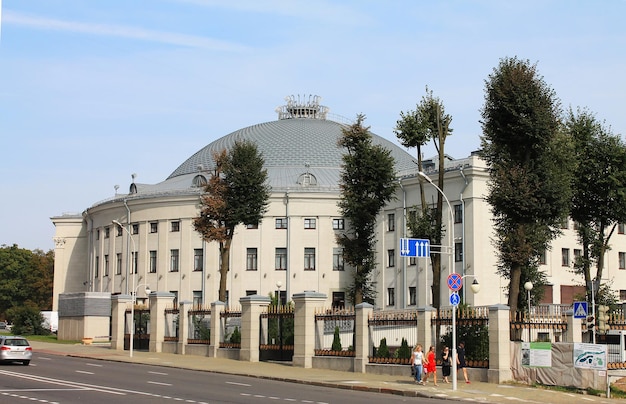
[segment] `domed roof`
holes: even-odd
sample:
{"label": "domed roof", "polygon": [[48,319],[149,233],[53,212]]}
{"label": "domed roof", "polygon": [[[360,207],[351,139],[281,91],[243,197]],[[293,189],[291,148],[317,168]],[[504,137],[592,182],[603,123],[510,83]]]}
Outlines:
{"label": "domed roof", "polygon": [[[268,171],[270,184],[273,188],[296,187],[300,185],[314,185],[320,188],[338,188],[344,149],[337,144],[346,125],[326,119],[327,108],[319,105],[316,98],[313,103],[304,104],[293,101],[279,111],[279,120],[254,125],[233,132],[209,144],[190,157],[169,176],[166,182],[181,176],[197,175],[207,170],[209,174],[214,169],[213,154],[232,147],[238,141],[249,141],[256,144],[265,161],[265,167]],[[372,142],[389,149],[395,160],[396,172],[415,170],[417,166],[416,160],[400,147],[381,137],[372,134]]]}

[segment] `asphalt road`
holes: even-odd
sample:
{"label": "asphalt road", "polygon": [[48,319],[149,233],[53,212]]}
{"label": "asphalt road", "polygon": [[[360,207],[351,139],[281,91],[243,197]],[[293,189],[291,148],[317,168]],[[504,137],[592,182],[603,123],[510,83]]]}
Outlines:
{"label": "asphalt road", "polygon": [[55,404],[146,403],[157,403],[178,402],[196,404],[237,403],[306,403],[319,404],[341,403],[378,404],[383,401],[391,404],[404,402],[421,403],[441,403],[440,400],[412,398],[375,393],[336,389],[255,378],[164,367],[97,360],[36,353],[30,366],[0,364],[0,403],[17,403],[22,402]]}

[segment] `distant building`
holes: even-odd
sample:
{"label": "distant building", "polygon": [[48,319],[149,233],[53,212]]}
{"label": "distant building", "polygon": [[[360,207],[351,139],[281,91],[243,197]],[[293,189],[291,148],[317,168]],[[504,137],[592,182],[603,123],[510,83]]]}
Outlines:
{"label": "distant building", "polygon": [[[305,99],[289,97],[286,105],[277,109],[279,119],[237,130],[205,146],[175,169],[162,183],[150,184],[131,183],[128,192],[94,204],[79,215],[63,215],[50,218],[56,227],[54,293],[53,310],[58,310],[58,294],[89,291],[129,294],[136,288],[139,300],[144,298],[145,284],[153,291],[173,292],[178,299],[205,305],[217,300],[220,279],[218,244],[203,242],[191,223],[199,212],[199,197],[214,168],[212,153],[230,148],[237,140],[254,141],[264,158],[272,191],[268,210],[259,226],[238,226],[233,240],[228,278],[228,304],[237,306],[240,297],[252,294],[269,295],[279,290],[283,301],[289,300],[293,294],[307,290],[320,291],[328,296],[328,305],[341,306],[347,303],[344,290],[352,281],[351,269],[343,263],[342,253],[334,236],[350,225],[338,214],[339,182],[343,151],[337,144],[345,120],[333,119],[316,96]],[[485,199],[489,179],[485,164],[477,155],[462,160],[447,160],[444,189],[453,212],[444,203],[444,214],[446,255],[442,259],[442,304],[447,306],[449,293],[446,283],[452,258],[454,272],[475,276],[481,284],[480,294],[461,293],[471,305],[506,304],[506,280],[496,274],[496,255],[491,240],[493,236],[490,208]],[[432,272],[429,259],[400,257],[400,238],[407,237],[404,218],[420,202],[416,159],[401,148],[374,134],[373,141],[389,149],[395,159],[399,185],[396,198],[379,216],[376,279],[377,292],[376,309],[395,309],[431,305]],[[581,252],[572,223],[563,223],[564,233],[546,253],[541,266],[551,283],[545,289],[544,303],[569,303],[583,290],[583,279],[571,272],[575,256]],[[620,290],[620,299],[626,299],[626,241],[621,225],[606,259],[604,279],[614,281],[613,288]],[[433,207],[439,191],[430,184],[425,183],[426,200]],[[437,161],[426,161],[425,171],[436,184]],[[452,220],[454,231],[454,251],[451,257],[449,227]]]}

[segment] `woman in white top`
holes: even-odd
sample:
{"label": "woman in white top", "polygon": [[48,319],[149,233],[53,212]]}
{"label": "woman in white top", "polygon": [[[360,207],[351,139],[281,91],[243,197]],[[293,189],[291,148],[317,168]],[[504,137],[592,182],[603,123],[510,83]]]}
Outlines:
{"label": "woman in white top", "polygon": [[422,351],[422,344],[417,344],[414,348],[412,353],[411,360],[411,364],[414,370],[414,377],[416,382],[423,385],[422,378],[422,374],[424,359],[424,355]]}

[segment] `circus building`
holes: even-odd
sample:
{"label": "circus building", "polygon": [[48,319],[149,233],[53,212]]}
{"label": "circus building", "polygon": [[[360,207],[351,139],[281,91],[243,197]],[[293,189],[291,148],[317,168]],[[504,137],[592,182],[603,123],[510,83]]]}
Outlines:
{"label": "circus building", "polygon": [[[50,218],[56,227],[55,238],[54,310],[58,310],[59,294],[90,292],[105,294],[137,294],[137,300],[146,299],[143,284],[153,291],[173,293],[178,301],[190,301],[197,305],[217,301],[220,277],[218,244],[204,242],[193,227],[193,220],[199,213],[199,199],[214,168],[213,153],[230,148],[237,141],[247,140],[256,144],[265,161],[271,193],[267,211],[258,226],[237,226],[233,240],[227,283],[227,304],[237,305],[241,296],[279,294],[282,301],[289,301],[294,293],[316,291],[327,295],[327,306],[347,305],[345,289],[352,281],[351,269],[345,264],[335,236],[349,225],[341,216],[338,207],[340,192],[339,184],[343,151],[338,142],[347,121],[330,114],[317,96],[291,97],[277,111],[279,119],[239,129],[206,145],[173,170],[165,180],[156,184],[130,183],[127,193],[118,193],[109,199],[95,203],[80,214],[66,214]],[[496,274],[497,254],[493,251],[490,209],[485,199],[489,177],[484,162],[473,152],[465,159],[446,158],[445,191],[447,202],[444,207],[445,243],[442,271],[442,303],[446,303],[448,292],[445,279],[452,271],[479,279],[482,288],[479,294],[461,292],[468,303],[478,305],[505,303],[507,281]],[[372,133],[372,141],[392,151],[399,186],[395,198],[380,214],[377,226],[376,268],[374,277],[377,293],[375,309],[398,309],[422,307],[432,304],[430,259],[401,256],[400,239],[406,238],[406,217],[420,203],[418,170],[416,158],[393,142]],[[545,303],[568,303],[581,288],[582,280],[573,275],[570,267],[578,248],[572,222],[564,224],[563,236],[554,242],[542,263],[550,284],[544,289]],[[607,257],[605,276],[610,279],[618,276],[625,243],[622,234],[617,234],[617,246]],[[436,185],[438,161],[425,160],[424,172]],[[434,206],[439,191],[433,184],[425,183],[426,201]]]}

